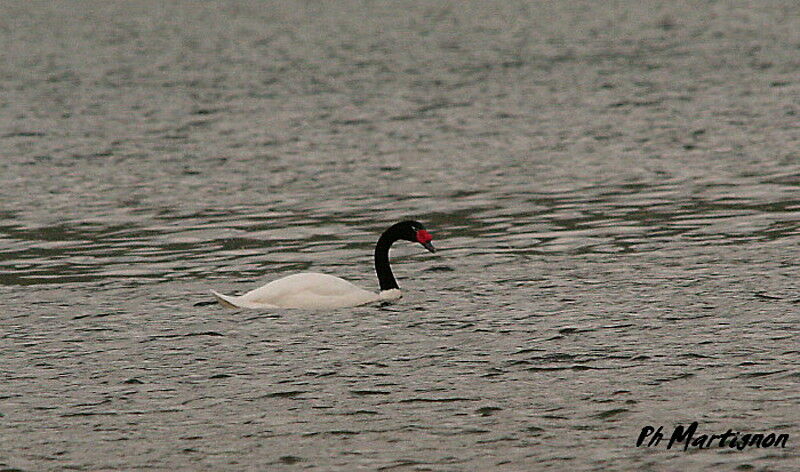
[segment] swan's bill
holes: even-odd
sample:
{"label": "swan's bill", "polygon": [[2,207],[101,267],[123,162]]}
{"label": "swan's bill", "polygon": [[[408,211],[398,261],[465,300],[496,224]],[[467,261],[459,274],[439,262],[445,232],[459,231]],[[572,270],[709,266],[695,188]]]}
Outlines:
{"label": "swan's bill", "polygon": [[433,238],[426,230],[422,229],[416,231],[416,240],[431,253],[435,253],[435,249],[431,242]]}

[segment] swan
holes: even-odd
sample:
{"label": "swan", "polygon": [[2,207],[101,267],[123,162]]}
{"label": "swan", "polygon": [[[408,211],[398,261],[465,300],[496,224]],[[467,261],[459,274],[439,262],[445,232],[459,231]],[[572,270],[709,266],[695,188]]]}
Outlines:
{"label": "swan", "polygon": [[431,243],[432,237],[426,230],[422,224],[416,221],[405,221],[394,224],[384,231],[378,240],[374,251],[375,267],[380,286],[380,293],[365,290],[341,278],[321,273],[302,273],[286,276],[239,296],[227,296],[212,290],[213,294],[221,305],[236,308],[272,309],[279,308],[326,309],[352,307],[382,301],[392,301],[400,299],[402,295],[389,264],[389,250],[395,241],[404,240],[419,243],[433,254],[436,250]]}

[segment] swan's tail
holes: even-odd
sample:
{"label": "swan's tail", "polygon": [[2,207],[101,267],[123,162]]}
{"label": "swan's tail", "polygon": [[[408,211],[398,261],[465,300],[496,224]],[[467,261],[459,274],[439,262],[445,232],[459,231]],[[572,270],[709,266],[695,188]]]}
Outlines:
{"label": "swan's tail", "polygon": [[211,292],[216,298],[219,303],[223,306],[231,308],[238,308],[241,306],[237,302],[235,297],[223,295],[217,292],[212,290]]}
{"label": "swan's tail", "polygon": [[278,308],[277,306],[246,299],[246,296],[230,296],[224,295],[212,290],[211,292],[216,298],[219,303],[223,306],[231,308],[263,309],[274,309]]}

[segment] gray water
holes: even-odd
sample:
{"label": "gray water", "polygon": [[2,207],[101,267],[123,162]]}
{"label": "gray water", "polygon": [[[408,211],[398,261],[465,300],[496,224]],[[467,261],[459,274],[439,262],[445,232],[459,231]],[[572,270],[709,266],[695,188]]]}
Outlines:
{"label": "gray water", "polygon": [[[797,266],[800,236],[800,9],[794,1],[774,2],[378,2],[56,2],[0,3],[0,468],[7,471],[106,470],[514,470],[797,470],[800,433],[800,298]],[[434,236],[438,254],[399,242],[391,255],[405,297],[398,303],[317,313],[298,310],[234,311],[210,303],[209,289],[238,294],[282,276],[306,269],[335,274],[374,290],[372,245],[385,227],[405,217],[422,220]],[[672,427],[694,421],[708,434],[733,431],[790,433],[787,449],[691,450],[634,447],[644,425]]]}

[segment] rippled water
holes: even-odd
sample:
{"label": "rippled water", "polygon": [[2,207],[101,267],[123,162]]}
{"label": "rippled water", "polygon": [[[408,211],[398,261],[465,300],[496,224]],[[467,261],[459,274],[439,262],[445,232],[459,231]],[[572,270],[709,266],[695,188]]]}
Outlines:
{"label": "rippled water", "polygon": [[[604,9],[590,2],[429,4],[425,2],[163,3],[51,2],[0,6],[0,90],[0,376],[0,466],[10,470],[565,470],[790,470],[800,438],[798,244],[800,240],[799,11],[793,2],[741,6],[734,2],[671,5],[618,3]],[[318,313],[295,310],[267,312],[227,310],[210,303],[209,288],[234,294],[302,269],[332,273],[377,290],[371,259],[373,244],[385,226],[410,216],[424,222],[435,237],[436,256],[403,242],[393,249],[393,267],[405,294],[400,303]],[[787,449],[678,451],[634,447],[641,427],[694,422],[707,433],[775,431],[792,435]]]}

